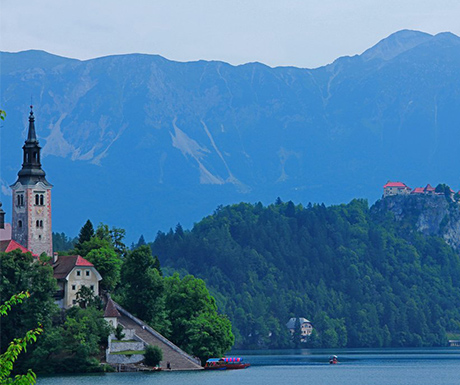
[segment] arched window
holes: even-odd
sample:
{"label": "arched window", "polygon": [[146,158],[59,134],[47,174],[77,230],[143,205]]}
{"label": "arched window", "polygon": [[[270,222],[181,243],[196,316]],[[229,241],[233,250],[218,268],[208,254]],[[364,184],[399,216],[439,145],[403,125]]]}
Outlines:
{"label": "arched window", "polygon": [[21,206],[20,197],[20,195],[17,195],[17,206]]}
{"label": "arched window", "polygon": [[25,153],[25,163],[28,163],[29,161],[29,153],[27,153],[29,152]]}
{"label": "arched window", "polygon": [[39,205],[39,194],[35,194],[35,205]]}
{"label": "arched window", "polygon": [[18,223],[18,227],[21,228],[22,228],[22,220],[19,220]]}
{"label": "arched window", "polygon": [[24,195],[21,194],[20,197],[20,206],[24,206]]}
{"label": "arched window", "polygon": [[33,161],[36,162],[37,160],[37,152],[33,152]]}
{"label": "arched window", "polygon": [[40,194],[40,205],[44,205],[44,195],[42,194]]}
{"label": "arched window", "polygon": [[39,228],[40,226],[40,221],[38,220],[36,220],[36,227]]}
{"label": "arched window", "polygon": [[43,228],[43,220],[40,220],[40,224],[39,222],[40,228]]}

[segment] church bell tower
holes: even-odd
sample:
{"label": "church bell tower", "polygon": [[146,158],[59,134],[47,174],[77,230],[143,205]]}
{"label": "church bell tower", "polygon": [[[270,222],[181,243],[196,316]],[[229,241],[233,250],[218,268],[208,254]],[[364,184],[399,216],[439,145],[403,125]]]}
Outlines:
{"label": "church bell tower", "polygon": [[29,117],[29,124],[28,135],[23,148],[23,161],[22,168],[18,173],[18,180],[11,186],[13,199],[12,232],[12,239],[38,255],[45,253],[49,256],[53,256],[51,217],[51,189],[53,186],[46,180],[44,171],[41,167],[40,156],[41,148],[36,136],[35,125],[35,120],[33,111],[32,105]]}

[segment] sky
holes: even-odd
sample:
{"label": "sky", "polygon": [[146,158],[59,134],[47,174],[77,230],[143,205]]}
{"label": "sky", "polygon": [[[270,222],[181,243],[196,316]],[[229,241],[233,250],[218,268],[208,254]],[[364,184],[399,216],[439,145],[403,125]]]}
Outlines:
{"label": "sky", "polygon": [[0,0],[0,50],[14,52],[31,49],[38,49],[59,55],[83,60],[108,55],[130,53],[158,54],[172,60],[182,61],[207,60],[221,60],[235,65],[257,61],[272,66],[290,66],[313,68],[330,63],[338,57],[359,54],[389,35],[401,29],[413,29],[433,34],[448,31],[460,36],[460,0],[231,0],[38,0]]}

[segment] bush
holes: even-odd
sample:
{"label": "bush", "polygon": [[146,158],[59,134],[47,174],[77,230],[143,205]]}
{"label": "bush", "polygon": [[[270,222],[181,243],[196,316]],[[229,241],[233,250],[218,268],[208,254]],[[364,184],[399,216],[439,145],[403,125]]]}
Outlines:
{"label": "bush", "polygon": [[118,324],[115,330],[115,337],[116,339],[122,341],[125,336],[125,334],[123,332],[123,326],[120,324]]}
{"label": "bush", "polygon": [[145,352],[144,357],[144,362],[147,366],[151,366],[153,367],[158,366],[160,362],[163,358],[163,353],[161,349],[157,346],[148,345]]}

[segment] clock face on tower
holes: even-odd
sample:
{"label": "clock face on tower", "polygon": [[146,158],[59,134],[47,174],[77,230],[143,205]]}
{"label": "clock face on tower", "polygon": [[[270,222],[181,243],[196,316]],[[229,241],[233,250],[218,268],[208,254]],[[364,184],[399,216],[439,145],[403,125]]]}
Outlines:
{"label": "clock face on tower", "polygon": [[42,213],[44,209],[43,207],[38,207],[37,209],[36,207],[36,212],[38,215],[42,214]]}

